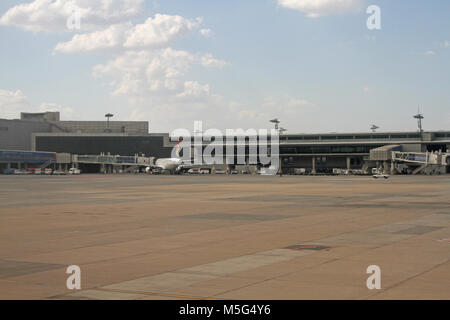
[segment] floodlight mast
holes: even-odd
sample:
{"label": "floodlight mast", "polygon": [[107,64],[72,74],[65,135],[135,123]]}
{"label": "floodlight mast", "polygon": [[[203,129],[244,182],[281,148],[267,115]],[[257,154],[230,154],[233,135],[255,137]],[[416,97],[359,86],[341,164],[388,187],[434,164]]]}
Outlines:
{"label": "floodlight mast", "polygon": [[279,125],[280,121],[276,118],[269,121],[272,123],[274,123],[275,129],[275,130],[279,130]]}
{"label": "floodlight mast", "polygon": [[379,127],[377,125],[373,124],[372,124],[371,128],[369,129],[371,129],[374,134],[378,128],[379,130]]}
{"label": "floodlight mast", "polygon": [[[283,132],[287,131],[285,128],[281,127],[279,127],[280,122],[276,117],[275,119],[269,120],[272,123],[274,123],[274,127],[276,131],[277,131],[280,136],[281,134],[282,136]],[[276,173],[280,174],[281,177],[283,172],[282,167],[282,158],[280,157],[278,157],[278,172]]]}
{"label": "floodlight mast", "polygon": [[274,128],[279,134],[280,135],[284,133],[284,132],[288,130],[284,128],[279,126],[280,122],[281,121],[276,118],[268,121],[272,122],[270,123],[274,123]]}
{"label": "floodlight mast", "polygon": [[110,132],[108,131],[110,131],[109,124],[110,118],[114,116],[114,115],[110,113],[106,113],[108,114],[105,114],[105,116],[107,119],[107,127],[106,131]]}
{"label": "floodlight mast", "polygon": [[423,132],[422,123],[422,119],[424,119],[424,118],[423,114],[420,113],[420,109],[418,109],[418,113],[415,115],[413,115],[413,119],[414,118],[418,120],[418,128],[419,132]]}

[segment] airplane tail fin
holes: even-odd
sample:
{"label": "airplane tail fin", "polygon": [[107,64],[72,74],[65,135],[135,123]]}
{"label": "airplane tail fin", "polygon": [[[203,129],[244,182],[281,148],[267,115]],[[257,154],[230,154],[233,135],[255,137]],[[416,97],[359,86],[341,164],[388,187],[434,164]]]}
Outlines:
{"label": "airplane tail fin", "polygon": [[179,159],[180,157],[181,144],[180,140],[178,140],[176,150],[176,155]]}

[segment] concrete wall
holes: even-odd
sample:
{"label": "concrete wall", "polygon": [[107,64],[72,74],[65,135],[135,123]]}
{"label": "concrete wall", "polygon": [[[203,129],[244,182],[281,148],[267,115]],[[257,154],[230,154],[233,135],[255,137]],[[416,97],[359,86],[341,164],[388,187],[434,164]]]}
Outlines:
{"label": "concrete wall", "polygon": [[71,163],[72,161],[72,157],[70,153],[57,153],[56,156],[56,162],[59,163]]}
{"label": "concrete wall", "polygon": [[402,151],[405,152],[422,152],[422,148],[421,144],[403,144],[402,147]]}
{"label": "concrete wall", "polygon": [[[22,119],[16,119],[12,120],[4,119],[0,119],[0,149],[9,150],[22,150],[29,151],[33,150],[32,137],[32,133],[71,132],[96,133],[104,133],[106,128],[106,121],[50,121],[59,119],[59,113],[21,113]],[[109,123],[111,131],[117,133],[124,133],[132,135],[143,135],[148,134],[148,122],[144,121],[138,121],[134,122],[126,121],[113,121]]]}
{"label": "concrete wall", "polygon": [[114,155],[131,156],[144,153],[148,157],[154,156],[157,157],[170,157],[172,148],[164,146],[164,136],[144,135],[140,136],[136,135],[119,134],[111,133],[107,134],[103,133],[99,134],[74,134],[60,133],[58,134],[39,134],[35,135],[35,150],[46,151],[84,155],[97,155],[102,153]]}
{"label": "concrete wall", "polygon": [[4,119],[0,119],[0,149],[7,150],[20,150],[31,151],[31,139],[32,133],[41,133],[50,132],[50,124],[46,122],[36,121],[8,120]]}
{"label": "concrete wall", "polygon": [[21,112],[21,120],[41,121],[59,121],[60,119],[60,113],[58,112],[51,112],[33,113]]}
{"label": "concrete wall", "polygon": [[[338,168],[347,169],[347,156],[315,156],[315,169]],[[285,161],[283,156],[282,167],[287,169],[290,168],[301,168],[312,169],[313,160],[313,156],[304,156],[300,157],[292,157],[292,160]],[[350,156],[350,169],[359,169],[362,167],[363,163],[362,157],[354,157]]]}
{"label": "concrete wall", "polygon": [[[102,133],[106,132],[108,128],[106,121],[60,121],[55,124],[68,130],[69,132],[80,133]],[[144,121],[109,121],[109,128],[110,132],[115,133],[143,134],[147,134],[149,131],[148,122]],[[52,132],[60,132],[59,128],[55,128]]]}

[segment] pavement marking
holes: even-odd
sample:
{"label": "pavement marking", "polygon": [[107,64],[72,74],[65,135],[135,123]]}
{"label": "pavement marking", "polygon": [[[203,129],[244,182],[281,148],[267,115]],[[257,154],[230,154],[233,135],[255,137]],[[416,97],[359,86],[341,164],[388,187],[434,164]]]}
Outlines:
{"label": "pavement marking", "polygon": [[141,298],[144,296],[156,296],[170,298],[188,299],[197,300],[222,300],[220,299],[211,298],[205,297],[195,296],[176,294],[164,292],[151,292],[130,290],[116,289],[97,288],[93,289],[90,289],[63,296],[72,298],[74,297],[84,299],[111,300],[133,300]]}
{"label": "pavement marking", "polygon": [[46,271],[62,268],[65,266],[58,264],[53,264],[32,262],[9,260],[0,259],[0,278],[6,278],[19,276]]}
{"label": "pavement marking", "polygon": [[[305,251],[300,251],[285,249],[275,249],[227,259],[215,262],[177,270],[173,271],[122,282],[97,288],[94,290],[100,290],[128,294],[136,294],[155,295],[180,298],[184,298],[205,299],[205,297],[192,297],[168,293],[180,288],[188,287],[199,283],[204,282],[228,275],[290,260],[313,253],[314,251],[309,250]],[[76,295],[84,295],[82,291]]]}
{"label": "pavement marking", "polygon": [[18,281],[14,281],[8,280],[0,279],[0,283],[1,282],[16,283]]}
{"label": "pavement marking", "polygon": [[123,293],[132,294],[136,294],[148,296],[154,296],[171,297],[184,299],[203,300],[223,300],[221,299],[212,298],[206,297],[192,296],[186,295],[174,294],[170,293],[152,292],[134,291],[130,290],[110,289],[101,288],[97,288],[96,290],[101,291],[106,291]]}
{"label": "pavement marking", "polygon": [[87,299],[104,300],[133,300],[141,297],[143,295],[132,292],[120,292],[104,290],[89,289],[82,291],[78,292],[68,295],[70,297],[74,297]]}
{"label": "pavement marking", "polygon": [[294,245],[286,247],[285,247],[286,249],[297,250],[310,250],[319,251],[331,248],[327,246],[316,245],[304,244],[302,245]]}
{"label": "pavement marking", "polygon": [[[124,294],[123,299],[135,298],[135,294],[191,299],[207,299],[204,297],[195,297],[169,293],[180,289],[236,273],[291,260],[307,255],[322,251],[332,249],[326,245],[318,245],[313,242],[300,245],[289,246],[281,249],[274,249],[222,260],[214,262],[176,270],[122,282],[97,288],[94,290],[120,294]],[[411,225],[397,225],[393,224],[372,228],[365,231],[345,233],[334,237],[316,240],[317,243],[329,243],[338,244],[338,239],[348,242],[368,241],[367,236],[369,236],[369,242],[377,243],[380,245],[385,245],[400,241],[410,237],[440,229],[442,227],[435,227]],[[90,292],[91,295],[98,296],[103,295]],[[78,296],[83,296],[81,291]],[[405,232],[405,234],[398,234],[401,232]]]}
{"label": "pavement marking", "polygon": [[424,226],[416,226],[411,228],[395,232],[395,233],[400,234],[406,234],[421,235],[426,233],[435,231],[444,228],[442,227]]}

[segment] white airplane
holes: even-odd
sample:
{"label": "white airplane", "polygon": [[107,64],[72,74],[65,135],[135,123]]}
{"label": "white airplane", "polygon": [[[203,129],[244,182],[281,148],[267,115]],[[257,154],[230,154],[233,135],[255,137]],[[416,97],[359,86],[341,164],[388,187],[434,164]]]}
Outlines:
{"label": "white airplane", "polygon": [[150,173],[156,171],[169,171],[170,173],[174,173],[180,170],[183,164],[183,160],[179,158],[180,146],[180,141],[178,141],[176,155],[179,157],[175,158],[163,158],[157,159],[153,165],[146,167],[146,173]]}

